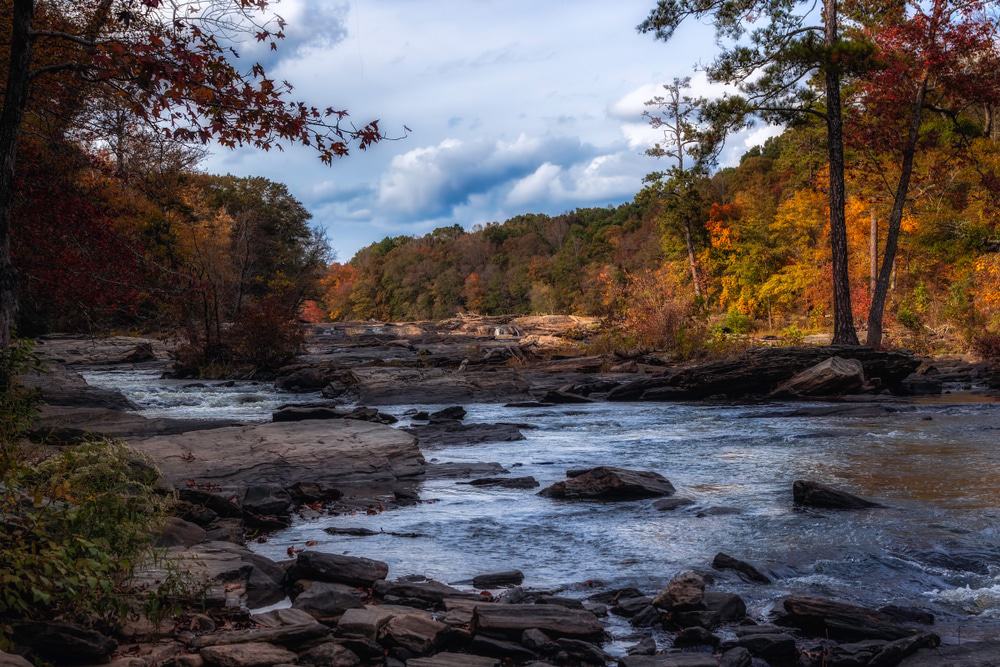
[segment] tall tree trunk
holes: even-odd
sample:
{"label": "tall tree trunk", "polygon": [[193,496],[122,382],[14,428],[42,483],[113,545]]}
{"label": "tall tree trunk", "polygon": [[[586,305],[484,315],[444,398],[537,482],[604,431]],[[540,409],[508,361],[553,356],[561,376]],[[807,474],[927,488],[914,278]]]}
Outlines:
{"label": "tall tree trunk", "polygon": [[838,42],[838,31],[837,0],[826,0],[824,7],[825,42],[828,50],[828,61],[825,68],[826,110],[828,133],[830,233],[832,257],[834,321],[833,344],[859,345],[853,319],[849,278],[847,236],[846,230],[843,131],[840,92],[840,74],[833,57],[833,51]]}
{"label": "tall tree trunk", "polygon": [[5,352],[10,346],[17,313],[17,277],[11,256],[11,221],[17,142],[28,95],[32,46],[30,33],[34,11],[34,0],[14,0],[13,5],[9,68],[2,112],[0,112],[0,353]]}
{"label": "tall tree trunk", "polygon": [[928,79],[925,73],[918,90],[911,115],[907,139],[903,151],[900,174],[889,219],[884,254],[868,318],[869,324],[866,344],[872,347],[880,347],[883,331],[884,311],[893,271],[902,219],[910,181],[922,117],[923,107],[928,85]]}
{"label": "tall tree trunk", "polygon": [[696,298],[702,297],[702,292],[698,270],[697,260],[693,244],[693,237],[691,229],[691,224],[689,220],[685,220],[684,227],[686,245],[690,270]]}
{"label": "tall tree trunk", "polygon": [[869,297],[870,301],[874,296],[876,289],[878,270],[878,220],[874,208],[872,208],[870,222],[869,254],[870,266]]}

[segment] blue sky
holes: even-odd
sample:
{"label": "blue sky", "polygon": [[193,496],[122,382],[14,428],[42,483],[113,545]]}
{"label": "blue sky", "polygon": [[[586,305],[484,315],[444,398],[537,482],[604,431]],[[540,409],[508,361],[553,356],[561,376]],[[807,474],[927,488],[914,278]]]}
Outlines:
{"label": "blue sky", "polygon": [[[307,148],[288,148],[284,153],[215,149],[205,164],[207,171],[264,176],[286,183],[314,215],[314,223],[325,228],[340,261],[347,260],[360,248],[387,235],[422,234],[438,226],[457,224],[468,227],[528,212],[556,213],[582,206],[616,204],[630,199],[641,186],[641,176],[662,166],[642,152],[657,137],[640,118],[644,103],[671,77],[692,75],[696,64],[710,61],[715,51],[712,29],[700,24],[685,25],[668,45],[634,30],[653,5],[653,0],[590,1],[522,0],[282,0],[275,8],[288,22],[288,37],[276,56],[250,51],[243,56],[266,58],[270,76],[294,83],[294,96],[322,107],[347,108],[359,123],[378,117],[388,134],[401,134],[404,124],[413,130],[404,140],[386,142],[325,167]],[[731,139],[722,163],[734,161],[748,147],[775,133],[774,128],[758,128]],[[694,94],[718,92],[695,74]]]}

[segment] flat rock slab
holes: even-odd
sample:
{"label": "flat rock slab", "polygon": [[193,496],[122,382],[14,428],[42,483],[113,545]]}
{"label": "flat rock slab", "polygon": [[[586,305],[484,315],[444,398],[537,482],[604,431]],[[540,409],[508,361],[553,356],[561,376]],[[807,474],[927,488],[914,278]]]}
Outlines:
{"label": "flat rock slab", "polygon": [[1000,639],[986,642],[973,642],[960,645],[941,646],[937,648],[921,649],[911,656],[904,659],[899,663],[899,667],[996,667],[1000,662]]}
{"label": "flat rock slab", "polygon": [[418,403],[455,403],[507,401],[530,398],[528,392],[529,386],[516,371],[504,369],[494,369],[488,372],[465,371],[461,372],[436,368],[408,368],[374,367],[370,368],[356,368],[352,370],[360,403],[371,405]]}
{"label": "flat rock slab", "polygon": [[236,426],[238,422],[231,420],[207,420],[160,418],[148,418],[136,413],[101,407],[42,405],[32,431],[32,437],[41,441],[53,441],[57,444],[78,439],[90,433],[116,438],[150,437],[160,435],[173,435],[186,432]]}
{"label": "flat rock slab", "polygon": [[298,483],[311,483],[329,487],[348,485],[391,487],[394,483],[421,475],[424,468],[424,460],[413,437],[397,429],[367,422],[350,420],[271,423],[207,430],[130,441],[132,447],[150,457],[167,480],[177,486],[184,486],[189,480],[226,488],[240,488],[253,485],[270,485],[286,488]]}
{"label": "flat rock slab", "polygon": [[794,627],[811,636],[848,641],[879,640],[891,641],[918,634],[918,630],[899,624],[890,616],[878,611],[850,604],[822,598],[806,596],[788,596],[783,602],[784,613],[779,616],[777,623],[787,627]]}
{"label": "flat rock slab", "polygon": [[20,381],[27,387],[37,391],[42,402],[51,405],[102,408],[114,410],[127,410],[136,409],[136,406],[117,390],[99,388],[89,385],[80,374],[57,365],[51,365],[41,372],[24,374]]}
{"label": "flat rock slab", "polygon": [[607,466],[602,466],[596,468],[567,471],[567,480],[556,483],[542,490],[539,495],[553,498],[571,500],[632,500],[673,495],[675,488],[665,477],[654,472],[632,470]]}
{"label": "flat rock slab", "polygon": [[413,426],[403,429],[415,436],[422,447],[434,447],[457,446],[476,444],[488,442],[506,442],[519,441],[525,439],[518,424],[501,423],[493,424],[469,424],[455,421]]}
{"label": "flat rock slab", "polygon": [[147,338],[123,336],[113,336],[96,338],[54,335],[40,337],[36,343],[36,352],[43,360],[70,365],[90,366],[99,365],[138,363],[154,361],[167,361],[169,357],[169,349],[162,341]]}
{"label": "flat rock slab", "polygon": [[274,665],[295,663],[298,655],[288,650],[268,643],[246,643],[242,644],[225,645],[206,647],[200,651],[201,657],[205,660],[206,664],[217,667],[270,667]]}
{"label": "flat rock slab", "polygon": [[718,667],[719,663],[718,659],[711,654],[696,654],[692,653],[684,654],[679,653],[647,656],[635,655],[622,657],[619,661],[620,667]]}
{"label": "flat rock slab", "polygon": [[407,667],[499,667],[501,663],[498,659],[466,654],[444,652],[428,657],[411,659],[406,662]]}
{"label": "flat rock slab", "polygon": [[519,637],[525,629],[538,629],[553,637],[586,638],[602,637],[603,627],[597,617],[589,611],[567,608],[559,605],[543,604],[482,604],[475,607],[473,614],[472,625],[474,634],[480,632],[489,635],[506,635]]}

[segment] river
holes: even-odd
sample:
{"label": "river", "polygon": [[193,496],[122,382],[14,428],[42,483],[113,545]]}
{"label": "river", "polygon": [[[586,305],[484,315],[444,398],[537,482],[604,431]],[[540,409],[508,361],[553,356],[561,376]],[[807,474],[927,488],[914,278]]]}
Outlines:
{"label": "river", "polygon": [[[903,405],[903,412],[874,417],[786,416],[791,405],[607,403],[523,409],[488,404],[467,406],[467,422],[514,422],[528,424],[523,441],[423,450],[433,462],[498,462],[517,475],[533,475],[544,486],[563,478],[566,468],[612,465],[660,472],[696,504],[668,512],[657,512],[648,501],[603,504],[562,502],[537,496],[534,491],[474,487],[446,479],[423,482],[418,505],[375,515],[327,516],[297,523],[252,548],[278,561],[289,549],[315,540],[317,549],[387,560],[393,575],[422,574],[447,582],[463,582],[482,572],[514,568],[525,571],[525,586],[562,589],[577,597],[599,589],[631,585],[652,593],[681,568],[706,568],[719,550],[753,562],[778,577],[773,585],[753,585],[719,572],[716,588],[743,594],[752,612],[762,617],[780,596],[793,592],[835,597],[871,606],[898,604],[931,609],[938,617],[936,631],[949,640],[995,637],[1000,624],[1000,404],[969,396],[947,396]],[[120,389],[149,416],[233,418],[247,421],[266,420],[275,406],[288,401],[319,400],[318,395],[282,395],[266,385],[185,382],[159,379],[154,372],[110,370],[86,373],[89,383]],[[810,511],[793,508],[790,485],[799,477],[825,482],[883,502],[887,508],[854,512]],[[329,535],[322,529],[333,526],[418,534],[414,537]],[[434,405],[379,407],[401,418],[410,409],[435,409]]]}

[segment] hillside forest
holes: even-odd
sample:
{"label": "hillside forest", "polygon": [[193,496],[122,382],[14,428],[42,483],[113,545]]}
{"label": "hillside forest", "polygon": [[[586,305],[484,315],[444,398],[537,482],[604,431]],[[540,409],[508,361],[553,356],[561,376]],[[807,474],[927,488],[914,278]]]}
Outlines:
{"label": "hillside forest", "polygon": [[[113,3],[40,4],[34,24],[51,32],[37,38],[32,57],[37,68],[23,98],[9,208],[9,248],[16,288],[16,332],[27,337],[59,331],[157,331],[184,339],[180,360],[195,372],[236,362],[280,366],[299,345],[297,320],[415,320],[475,314],[563,313],[600,316],[608,324],[608,345],[670,349],[683,356],[704,352],[706,341],[743,334],[774,335],[792,341],[834,328],[838,304],[851,306],[847,328],[868,329],[873,313],[887,317],[874,342],[940,351],[993,350],[1000,326],[1000,58],[991,3],[934,1],[859,13],[845,3],[838,82],[840,134],[833,138],[824,45],[807,35],[791,53],[775,36],[743,29],[752,47],[724,52],[708,72],[711,80],[737,82],[741,94],[717,100],[691,99],[685,79],[676,79],[648,104],[647,119],[664,140],[649,150],[649,174],[632,201],[617,206],[580,209],[553,216],[530,213],[465,229],[445,226],[421,237],[389,237],[333,263],[332,244],[286,186],[264,179],[206,174],[200,167],[206,142],[268,150],[286,142],[314,145],[325,163],[384,138],[377,122],[346,132],[339,124],[347,112],[313,109],[288,99],[288,90],[258,69],[243,74],[227,63],[225,49],[204,29],[159,25],[155,12],[101,16]],[[719,168],[717,157],[731,132],[762,122],[779,123],[784,132],[744,154],[736,166]],[[667,41],[678,23],[697,14],[725,32],[728,17],[670,10],[690,3],[660,2],[639,29]],[[86,20],[100,20],[117,36],[96,53],[58,34],[86,34]],[[749,81],[737,70],[752,51],[766,75]],[[255,33],[264,42],[282,38],[280,23]],[[5,9],[0,28],[10,35],[15,17]],[[188,58],[189,69],[175,67],[177,58]],[[833,253],[842,232],[847,247]]]}

